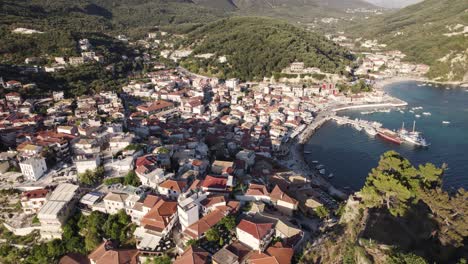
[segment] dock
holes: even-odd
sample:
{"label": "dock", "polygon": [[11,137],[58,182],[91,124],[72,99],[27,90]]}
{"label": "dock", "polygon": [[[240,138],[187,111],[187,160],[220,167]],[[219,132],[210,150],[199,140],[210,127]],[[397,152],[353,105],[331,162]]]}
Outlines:
{"label": "dock", "polygon": [[378,122],[373,121],[375,122],[359,119],[352,119],[348,117],[344,116],[333,116],[331,119],[337,123],[339,125],[349,125],[356,129],[356,130],[360,131],[364,130],[369,136],[374,136],[377,134],[377,130],[382,127],[382,124]]}

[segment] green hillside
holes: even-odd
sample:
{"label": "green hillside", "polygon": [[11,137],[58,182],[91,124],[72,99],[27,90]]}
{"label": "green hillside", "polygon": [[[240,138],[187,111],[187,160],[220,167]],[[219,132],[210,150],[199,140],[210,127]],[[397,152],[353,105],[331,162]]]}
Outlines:
{"label": "green hillside", "polygon": [[[429,75],[430,78],[446,81],[455,80],[460,81],[464,79],[468,81],[468,33],[462,34],[463,27],[468,25],[468,6],[466,0],[427,0],[422,2],[371,20],[366,21],[350,29],[356,33],[367,38],[377,38],[387,44],[392,49],[400,49],[408,55],[408,60],[432,65]],[[457,29],[455,25],[460,25]]]}
{"label": "green hillside", "polygon": [[[85,37],[93,39],[99,38],[109,43],[113,41],[109,35],[125,34],[136,35],[142,35],[155,26],[164,25],[179,25],[189,23],[202,23],[215,20],[225,15],[221,10],[206,8],[184,0],[174,0],[170,1],[160,0],[135,0],[131,1],[119,0],[78,0],[74,1],[60,0],[53,1],[41,0],[3,0],[0,12],[0,62],[7,63],[15,63],[22,62],[25,57],[42,55],[46,54],[60,56],[72,56],[77,54],[76,40]],[[14,34],[10,31],[19,27],[35,29],[46,33],[28,35]]]}
{"label": "green hillside", "polygon": [[[182,61],[182,65],[194,71],[223,78],[236,77],[245,80],[257,80],[265,77],[269,77],[275,72],[279,72],[295,60],[304,62],[307,67],[318,67],[323,71],[334,73],[342,72],[347,64],[351,64],[352,56],[347,50],[336,45],[323,37],[287,23],[275,19],[252,17],[234,17],[214,22],[200,28],[189,34],[188,38],[184,40],[183,46],[193,48],[193,55],[211,53],[216,55],[209,59],[199,59],[192,56]],[[219,56],[227,56],[227,63],[221,63],[217,60]]]}

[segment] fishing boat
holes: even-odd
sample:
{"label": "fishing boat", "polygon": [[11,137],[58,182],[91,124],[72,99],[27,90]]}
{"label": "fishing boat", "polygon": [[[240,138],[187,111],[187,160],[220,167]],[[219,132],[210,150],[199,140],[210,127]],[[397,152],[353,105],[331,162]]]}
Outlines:
{"label": "fishing boat", "polygon": [[431,113],[429,112],[423,112],[423,115],[430,116],[431,116]]}
{"label": "fishing boat", "polygon": [[443,124],[450,124],[450,121],[442,121]]}

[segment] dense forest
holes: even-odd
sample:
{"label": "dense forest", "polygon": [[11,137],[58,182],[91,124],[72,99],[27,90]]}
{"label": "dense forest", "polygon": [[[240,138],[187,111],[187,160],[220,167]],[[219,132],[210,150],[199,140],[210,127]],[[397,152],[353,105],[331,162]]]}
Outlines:
{"label": "dense forest", "polygon": [[[26,57],[42,55],[69,56],[77,55],[76,42],[79,38],[95,38],[106,39],[107,43],[111,41],[110,35],[127,34],[141,36],[156,26],[172,25],[173,26],[212,21],[225,15],[223,11],[196,5],[188,1],[159,1],[140,0],[130,1],[88,0],[79,0],[71,2],[63,0],[56,1],[38,0],[31,1],[21,0],[4,0],[0,10],[0,55],[0,61],[5,63],[18,62]],[[28,35],[11,33],[11,31],[19,27],[28,28],[44,32],[44,34],[34,34]]]}
{"label": "dense forest", "polygon": [[450,193],[442,189],[442,183],[443,169],[430,164],[426,164],[415,167],[406,159],[394,151],[390,151],[382,155],[377,167],[371,171],[362,190],[356,194],[355,198],[347,203],[342,212],[340,222],[329,232],[325,234],[320,244],[313,248],[304,256],[303,263],[311,263],[321,259],[321,263],[393,263],[397,264],[454,263],[466,263],[468,249],[466,243],[468,235],[468,206],[468,193],[463,189]]}
{"label": "dense forest", "polygon": [[349,27],[347,31],[352,32],[356,35],[371,39],[375,38],[388,45],[388,49],[399,49],[409,56],[405,59],[413,62],[424,63],[431,66],[431,70],[427,76],[431,78],[437,78],[442,81],[456,80],[460,81],[468,77],[468,39],[463,31],[468,21],[467,0],[427,0],[417,4],[401,9],[382,16],[378,16]]}
{"label": "dense forest", "polygon": [[[279,72],[293,62],[298,61],[304,62],[306,67],[319,67],[323,72],[336,73],[342,73],[354,58],[347,50],[319,35],[279,20],[254,17],[234,17],[220,20],[199,28],[189,34],[187,38],[183,40],[179,46],[193,48],[193,55],[211,53],[216,55],[209,59],[199,58],[192,56],[182,61],[182,65],[192,71],[224,78],[230,78],[235,77],[244,80],[258,80],[264,77],[270,77],[274,72]],[[218,60],[219,56],[226,56],[227,62],[223,63]]]}

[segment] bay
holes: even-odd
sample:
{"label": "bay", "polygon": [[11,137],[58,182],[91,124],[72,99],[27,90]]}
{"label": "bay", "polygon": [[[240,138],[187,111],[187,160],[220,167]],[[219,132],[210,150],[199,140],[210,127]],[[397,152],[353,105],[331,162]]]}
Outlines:
{"label": "bay", "polygon": [[[324,164],[328,174],[332,172],[335,176],[329,180],[337,187],[350,187],[354,190],[359,190],[363,185],[370,170],[377,165],[380,155],[389,150],[395,150],[407,158],[416,166],[423,163],[430,162],[440,166],[444,163],[448,163],[449,169],[445,172],[443,182],[445,188],[468,188],[468,93],[466,88],[439,85],[439,87],[432,86],[416,82],[402,82],[389,85],[385,88],[388,93],[407,102],[408,106],[399,110],[393,109],[389,112],[378,112],[366,114],[369,110],[356,110],[340,112],[339,115],[344,115],[349,117],[381,122],[385,128],[399,129],[404,121],[407,129],[411,129],[414,121],[416,121],[416,130],[420,131],[431,145],[427,148],[418,148],[407,144],[397,145],[377,137],[369,137],[365,132],[356,130],[349,126],[339,126],[331,121],[324,124],[305,145],[305,151],[312,154],[305,154],[306,161],[318,160],[322,164]],[[413,114],[410,110],[416,107],[422,107],[422,109],[415,109]],[[432,114],[424,116],[423,112]],[[449,120],[450,124],[442,123]],[[414,115],[419,114],[419,118]]]}

